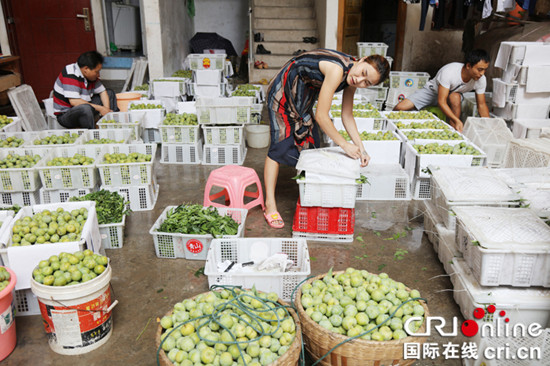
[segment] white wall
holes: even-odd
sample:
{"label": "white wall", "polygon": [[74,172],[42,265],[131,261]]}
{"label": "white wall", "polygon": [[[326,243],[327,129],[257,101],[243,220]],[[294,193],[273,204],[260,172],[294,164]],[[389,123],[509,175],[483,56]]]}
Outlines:
{"label": "white wall", "polygon": [[223,37],[231,41],[237,54],[240,55],[244,48],[247,32],[249,28],[248,5],[248,1],[242,0],[195,0],[195,16],[194,20],[195,28],[195,32],[214,32]]}
{"label": "white wall", "polygon": [[330,0],[315,0],[315,8],[317,23],[319,34],[319,43],[321,48],[336,49],[337,47],[337,39],[338,17],[338,1]]}
{"label": "white wall", "polygon": [[441,66],[451,62],[463,62],[463,55],[461,50],[462,44],[462,30],[445,30],[431,31],[430,26],[432,15],[432,6],[428,12],[424,31],[419,31],[421,8],[421,4],[408,4],[407,7],[402,66],[402,71],[410,71],[429,72],[433,78]]}

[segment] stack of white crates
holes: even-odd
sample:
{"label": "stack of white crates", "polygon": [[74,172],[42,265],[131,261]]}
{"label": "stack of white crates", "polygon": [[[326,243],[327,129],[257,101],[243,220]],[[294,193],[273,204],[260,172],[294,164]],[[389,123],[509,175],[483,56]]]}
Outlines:
{"label": "stack of white crates", "polygon": [[[156,181],[156,174],[155,170],[156,164],[155,160],[157,144],[122,144],[120,145],[108,145],[97,158],[96,166],[99,171],[101,182],[101,189],[119,192],[130,204],[131,211],[140,211],[151,210],[154,208],[159,192],[159,186]],[[106,158],[106,154],[124,154],[128,156],[138,154],[151,156],[150,159],[134,162],[120,162],[112,163]]]}
{"label": "stack of white crates", "polygon": [[[411,192],[414,199],[429,199],[431,195],[430,182],[431,184],[429,165],[440,166],[486,166],[486,157],[483,150],[431,113],[426,111],[414,112],[383,112],[388,121],[388,129],[396,132],[403,139],[403,148],[400,157],[400,161],[408,176],[411,184]],[[468,153],[452,154],[435,151],[449,145]]]}
{"label": "stack of white crates", "polygon": [[[141,118],[141,126],[142,130],[141,135],[143,142],[148,143],[161,143],[160,131],[159,128],[165,118],[167,111],[174,109],[168,106],[168,104],[175,106],[175,103],[171,103],[168,100],[155,99],[151,100],[130,101],[129,106],[130,119],[135,122]],[[136,109],[132,109],[134,105]]]}
{"label": "stack of white crates", "polygon": [[494,65],[503,70],[501,78],[493,78],[493,114],[508,120],[527,119],[548,119],[550,111],[550,44],[538,42],[502,42]]}
{"label": "stack of white crates", "polygon": [[464,135],[485,151],[487,158],[487,165],[496,168],[501,167],[505,159],[506,149],[508,144],[513,138],[512,133],[507,126],[506,122],[500,118],[490,118],[468,117],[463,131]]}
{"label": "stack of white crates", "polygon": [[247,152],[244,135],[244,125],[251,123],[251,109],[254,101],[254,97],[241,97],[213,98],[199,97],[196,102],[197,117],[203,133],[204,146],[203,149],[203,164],[208,165],[242,165]]}
{"label": "stack of white crates", "polygon": [[167,115],[173,119],[184,119],[184,122],[189,124],[166,124],[166,120],[160,127],[161,137],[162,142],[161,149],[161,155],[160,162],[168,164],[200,164],[202,159],[203,145],[201,137],[201,132],[196,113],[187,112],[178,110],[179,113],[175,115]]}
{"label": "stack of white crates", "polygon": [[391,111],[401,101],[409,97],[418,90],[423,88],[430,78],[429,74],[425,72],[394,71],[391,71],[389,78],[389,89],[385,105],[385,111]]}
{"label": "stack of white crates", "polygon": [[225,54],[190,54],[187,58],[191,71],[192,69],[193,77],[192,82],[189,82],[187,86],[188,94],[194,96],[195,98],[202,97],[221,97],[226,95],[227,91],[226,69]]}
{"label": "stack of white crates", "polygon": [[[519,322],[527,326],[536,321],[544,328],[550,326],[550,295],[549,268],[545,265],[550,247],[550,228],[531,209],[519,208],[520,200],[516,188],[511,187],[499,170],[484,168],[459,168],[445,167],[433,171],[432,182],[432,200],[427,202],[424,217],[424,229],[453,284],[453,295],[464,317],[475,321],[480,325],[488,323],[502,327],[508,317],[510,327]],[[474,317],[474,309],[483,308],[482,317]],[[479,343],[484,341],[478,334],[474,340]],[[509,179],[513,179],[517,170],[509,174]],[[488,306],[496,306],[496,312]],[[505,316],[500,315],[501,310],[505,312]]]}
{"label": "stack of white crates", "polygon": [[48,149],[35,149],[20,147],[16,148],[4,148],[0,149],[0,161],[18,155],[23,157],[40,155],[40,159],[33,167],[13,167],[5,169],[0,169],[0,192],[1,204],[11,206],[15,205],[24,206],[32,205],[40,203],[39,193],[41,189],[41,183],[38,171],[35,166],[47,158]]}
{"label": "stack of white crates", "polygon": [[[356,93],[361,95],[378,109],[381,110],[384,102],[385,102],[388,95],[388,87],[384,84],[379,86],[374,86],[366,88],[361,88],[357,89]],[[357,53],[359,58],[377,54],[386,58],[390,64],[391,69],[392,58],[387,56],[388,45],[384,43],[375,43],[357,42]]]}

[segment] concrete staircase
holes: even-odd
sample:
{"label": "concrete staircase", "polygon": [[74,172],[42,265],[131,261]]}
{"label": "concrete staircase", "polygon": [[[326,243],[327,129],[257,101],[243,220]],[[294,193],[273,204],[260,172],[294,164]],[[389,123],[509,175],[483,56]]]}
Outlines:
{"label": "concrete staircase", "polygon": [[[252,0],[252,32],[250,41],[253,60],[249,68],[249,79],[251,83],[257,83],[263,79],[270,81],[287,61],[293,57],[293,53],[298,50],[311,50],[319,47],[319,43],[303,43],[303,37],[315,37],[319,38],[313,0]],[[268,69],[255,69],[254,61],[263,61],[268,65]],[[262,45],[272,54],[256,54],[258,44]],[[254,33],[262,33],[264,42],[254,42]]]}

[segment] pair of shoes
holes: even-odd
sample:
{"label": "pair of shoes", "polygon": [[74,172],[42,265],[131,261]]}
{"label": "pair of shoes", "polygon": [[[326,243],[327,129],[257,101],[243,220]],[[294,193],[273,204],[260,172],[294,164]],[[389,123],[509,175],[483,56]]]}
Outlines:
{"label": "pair of shoes", "polygon": [[271,54],[271,51],[267,50],[262,44],[260,44],[257,46],[256,53],[259,54]]}
{"label": "pair of shoes", "polygon": [[260,69],[266,69],[268,68],[268,64],[262,61],[255,61],[254,66],[255,68]]}
{"label": "pair of shoes", "polygon": [[268,215],[264,210],[264,216],[268,224],[271,228],[279,229],[284,227],[284,222],[281,216],[280,216],[279,212],[275,211],[274,213]]}
{"label": "pair of shoes", "polygon": [[307,52],[307,50],[300,49],[296,51],[293,54],[293,56],[297,56],[305,52]]}
{"label": "pair of shoes", "polygon": [[263,36],[262,34],[258,32],[259,33],[254,33],[254,41],[256,42],[260,42],[264,41]]}
{"label": "pair of shoes", "polygon": [[306,43],[317,43],[318,39],[315,37],[303,37],[303,42]]}

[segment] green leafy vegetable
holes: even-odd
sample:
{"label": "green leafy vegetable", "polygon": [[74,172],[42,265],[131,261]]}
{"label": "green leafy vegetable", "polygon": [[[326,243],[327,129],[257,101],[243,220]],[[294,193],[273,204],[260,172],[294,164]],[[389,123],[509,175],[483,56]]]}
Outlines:
{"label": "green leafy vegetable", "polygon": [[117,192],[113,192],[106,190],[102,190],[90,193],[81,197],[72,197],[70,201],[96,201],[96,210],[98,218],[98,224],[105,224],[118,223],[122,222],[123,215],[128,215],[131,211],[128,207],[128,203],[124,198],[124,197]]}
{"label": "green leafy vegetable", "polygon": [[217,238],[225,235],[237,235],[239,225],[230,215],[224,216],[220,215],[215,207],[204,207],[201,205],[196,204],[194,205],[180,205],[175,208],[170,209],[164,222],[160,225],[159,232],[163,232],[189,234],[205,235],[210,234]]}

